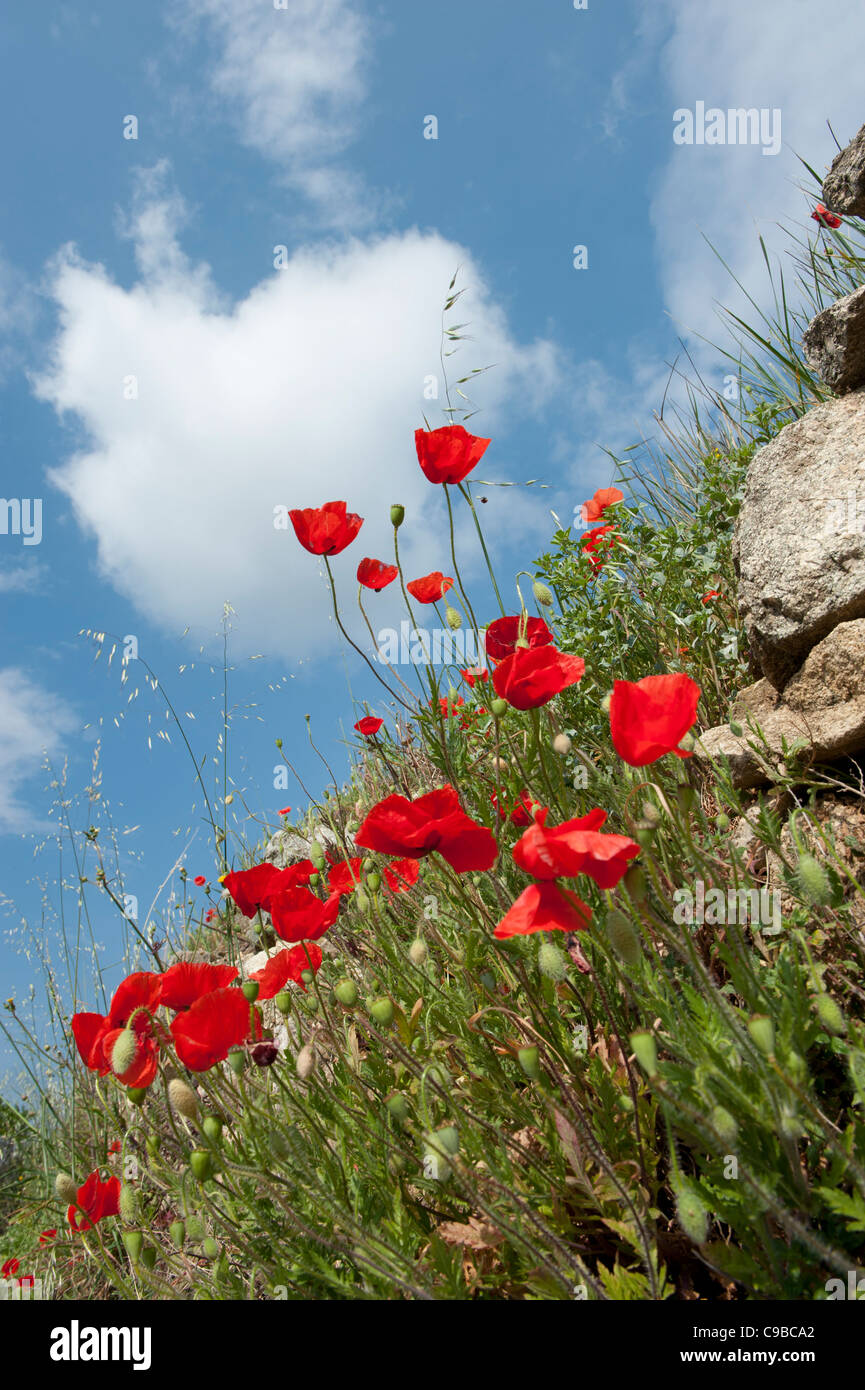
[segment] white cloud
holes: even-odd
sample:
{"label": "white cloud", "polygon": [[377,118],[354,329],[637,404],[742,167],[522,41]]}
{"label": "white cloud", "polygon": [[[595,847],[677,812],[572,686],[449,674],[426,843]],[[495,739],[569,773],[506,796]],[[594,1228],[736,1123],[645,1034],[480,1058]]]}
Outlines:
{"label": "white cloud", "polygon": [[[658,57],[669,113],[669,153],[652,202],[658,264],[666,303],[680,332],[684,327],[721,342],[723,335],[712,300],[742,308],[733,282],[700,234],[707,236],[757,301],[766,305],[770,288],[757,236],[762,233],[777,254],[789,244],[774,224],[789,219],[807,223],[810,206],[796,186],[808,177],[795,155],[799,154],[819,172],[828,166],[837,149],[826,124],[828,120],[844,145],[864,122],[861,69],[841,53],[858,53],[865,43],[865,8],[851,4],[830,23],[828,10],[808,0],[764,0],[756,9],[752,0],[661,0],[651,30],[657,42],[661,33],[657,17],[665,22],[664,41]],[[765,156],[758,145],[673,146],[673,110],[693,107],[701,99],[708,107],[781,109],[783,147],[777,156]]]}
{"label": "white cloud", "polygon": [[332,223],[356,227],[373,213],[359,179],[336,162],[359,133],[360,110],[367,91],[367,73],[372,52],[369,22],[349,0],[291,0],[280,10],[266,0],[186,0],[185,18],[206,22],[218,50],[208,73],[212,90],[237,123],[242,142],[282,168],[286,180],[319,206],[320,213]]}
{"label": "white cloud", "polygon": [[0,833],[14,833],[43,828],[44,820],[34,815],[21,798],[22,786],[40,770],[45,754],[56,755],[62,747],[63,739],[75,730],[77,722],[71,710],[64,701],[35,682],[19,667],[0,668]]}
{"label": "white cloud", "polygon": [[[390,554],[389,504],[400,499],[413,523],[405,535],[412,566],[442,567],[447,555],[439,491],[427,485],[414,459],[413,434],[425,411],[433,424],[443,423],[441,404],[423,400],[424,378],[438,373],[442,301],[456,266],[461,265],[473,341],[450,364],[452,378],[472,366],[498,365],[480,380],[484,411],[470,427],[487,434],[512,397],[523,414],[541,405],[558,383],[557,357],[550,342],[516,343],[466,251],[436,234],[414,230],[365,242],[302,248],[232,308],[221,304],[205,267],[189,267],[176,241],[179,204],[169,196],[153,202],[153,181],[129,221],[142,277],[129,290],[116,285],[101,266],[87,265],[67,247],[54,267],[50,285],[61,319],[49,367],[35,386],[38,395],[84,426],[89,442],[51,474],[81,525],[96,539],[100,571],[148,618],[171,631],[188,624],[203,636],[215,630],[225,599],[238,611],[240,635],[250,646],[284,655],[306,653],[323,639],[328,596],[313,559],[297,545],[293,533],[273,529],[274,506],[312,506],[341,497],[368,519],[357,543],[335,565],[354,604],[353,572],[360,556]],[[494,447],[484,460],[487,478],[501,474]],[[124,398],[124,378],[136,377],[138,399]]]}
{"label": "white cloud", "polygon": [[0,593],[23,592],[33,592],[38,588],[43,576],[43,567],[33,560],[24,564],[0,569]]}

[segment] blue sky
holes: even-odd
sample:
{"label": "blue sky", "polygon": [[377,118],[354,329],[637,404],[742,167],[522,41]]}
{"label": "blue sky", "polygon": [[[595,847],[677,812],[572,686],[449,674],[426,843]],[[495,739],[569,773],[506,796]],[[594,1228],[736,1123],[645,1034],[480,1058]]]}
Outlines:
{"label": "blue sky", "polygon": [[[271,523],[275,505],[310,506],[340,496],[368,519],[359,543],[336,566],[347,603],[359,554],[387,556],[389,503],[407,504],[404,550],[409,570],[448,569],[440,496],[418,474],[411,437],[423,414],[440,425],[442,403],[423,399],[424,379],[437,371],[440,307],[458,265],[471,337],[456,360],[462,370],[496,364],[476,385],[473,429],[494,439],[478,473],[494,481],[545,480],[548,489],[491,489],[484,517],[502,582],[541,552],[553,524],[610,477],[600,444],[622,448],[650,429],[681,335],[719,335],[713,301],[732,302],[731,286],[700,233],[711,239],[758,297],[766,295],[757,234],[781,248],[780,224],[807,219],[796,153],[824,168],[835,149],[826,122],[845,143],[865,120],[859,72],[839,59],[865,41],[865,11],[853,0],[797,0],[600,3],[439,0],[435,6],[350,0],[202,0],[140,5],[107,3],[17,7],[0,21],[4,197],[0,206],[0,453],[4,499],[42,499],[41,544],[0,533],[0,859],[2,992],[23,998],[35,976],[31,943],[45,939],[73,866],[56,851],[58,816],[49,782],[64,768],[68,818],[78,834],[99,816],[116,825],[127,889],[143,905],[166,903],[174,861],[211,876],[214,870],[190,764],[146,681],[132,662],[125,685],[79,630],[131,635],[178,710],[206,778],[217,777],[223,604],[232,603],[230,775],[246,806],[274,826],[279,805],[303,806],[300,788],[272,788],[276,736],[316,792],[326,780],[306,741],[305,713],[320,746],[342,771],[354,697],[378,702],[372,681],[336,641],[319,566]],[[673,112],[701,102],[781,111],[782,149],[767,157],[759,146],[675,146]],[[93,897],[93,929],[109,964],[123,949],[117,920]],[[725,374],[720,356],[690,337],[702,370],[717,387]],[[484,595],[474,543],[464,529],[460,550]],[[374,609],[382,624],[401,617],[385,594]],[[588,247],[588,268],[573,268],[576,244]],[[137,117],[137,139],[124,139],[125,117]],[[88,800],[96,758],[99,803]],[[432,114],[439,138],[423,138]]]}

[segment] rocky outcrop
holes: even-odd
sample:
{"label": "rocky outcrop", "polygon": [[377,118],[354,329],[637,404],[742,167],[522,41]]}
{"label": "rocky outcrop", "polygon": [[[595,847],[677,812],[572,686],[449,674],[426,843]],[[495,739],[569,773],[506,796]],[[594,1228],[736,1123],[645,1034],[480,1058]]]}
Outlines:
{"label": "rocky outcrop", "polygon": [[[268,842],[263,853],[263,859],[281,868],[295,864],[309,857],[312,840],[294,831],[280,830],[275,833]],[[341,856],[342,852],[338,838],[327,826],[317,825],[312,836],[326,852],[331,851]]]}
{"label": "rocky outcrop", "polygon": [[850,144],[835,157],[822,187],[823,199],[826,207],[836,213],[857,216],[865,216],[865,126],[863,126]]}
{"label": "rocky outcrop", "polygon": [[839,623],[865,616],[865,390],[822,404],[790,424],[754,456],[747,475],[744,496],[734,536],[733,555],[739,583],[739,604],[751,650],[765,677],[780,691],[813,647]]}
{"label": "rocky outcrop", "polygon": [[839,299],[820,313],[811,321],[801,339],[807,362],[834,393],[842,394],[865,384],[865,285],[854,292]]}

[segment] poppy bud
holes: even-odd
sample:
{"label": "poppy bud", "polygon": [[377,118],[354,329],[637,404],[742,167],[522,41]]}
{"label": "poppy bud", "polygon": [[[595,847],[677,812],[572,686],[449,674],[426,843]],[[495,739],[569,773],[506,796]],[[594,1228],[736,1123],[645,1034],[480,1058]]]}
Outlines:
{"label": "poppy bud", "polygon": [[275,746],[281,750],[283,746],[283,741],[280,737],[275,740]]}
{"label": "poppy bud", "polygon": [[655,834],[655,830],[644,827],[640,827],[635,830],[634,837],[637,843],[644,849],[650,849],[653,844]]}
{"label": "poppy bud", "polygon": [[274,1002],[278,1010],[283,1016],[287,1016],[291,1010],[291,997],[288,991],[282,990],[274,997]]}
{"label": "poppy bud", "polygon": [[238,1046],[230,1050],[227,1057],[228,1065],[235,1075],[240,1076],[244,1070],[246,1062],[244,1050]]}
{"label": "poppy bud", "polygon": [[539,1056],[539,1050],[537,1046],[529,1046],[518,1049],[517,1057],[520,1067],[528,1079],[532,1081],[538,1080],[541,1075]]}
{"label": "poppy bud", "polygon": [[123,1243],[131,1260],[136,1264],[140,1257],[143,1245],[143,1235],[141,1231],[125,1231],[122,1235]]}
{"label": "poppy bud", "polygon": [[826,1031],[835,1036],[843,1035],[846,1031],[847,1027],[842,1011],[834,999],[827,992],[819,992],[815,998],[816,1010],[819,1019]]}
{"label": "poppy bud", "polygon": [[190,1169],[197,1180],[205,1182],[213,1175],[213,1163],[211,1154],[205,1149],[194,1149],[190,1155]]}
{"label": "poppy bud", "polygon": [[368,912],[370,905],[370,900],[367,894],[361,887],[355,890],[354,898],[355,902],[360,912],[364,913]]}
{"label": "poppy bud", "polygon": [[546,607],[552,606],[553,600],[553,596],[551,591],[548,586],[539,580],[533,581],[533,594],[536,601],[539,605]]}
{"label": "poppy bud", "polygon": [[358,997],[358,992],[356,984],[352,979],[345,977],[338,982],[334,989],[334,994],[340,1004],[347,1008],[352,1008],[356,1005]]}
{"label": "poppy bud", "polygon": [[202,1220],[198,1215],[193,1213],[187,1216],[185,1224],[187,1238],[191,1241],[197,1243],[203,1241],[206,1235],[206,1229]]}
{"label": "poppy bud", "polygon": [[131,1186],[125,1184],[121,1187],[118,1202],[119,1213],[123,1221],[128,1225],[134,1224],[138,1216],[138,1205],[136,1193]]}
{"label": "poppy bud", "polygon": [[310,886],[316,886],[320,883],[321,879],[321,874],[317,871],[311,874],[310,873],[309,882]]}
{"label": "poppy bud", "polygon": [[126,1092],[127,1098],[132,1104],[140,1107],[143,1103],[147,1095],[147,1088],[135,1087],[129,1087]]}
{"label": "poppy bud", "polygon": [[787,1056],[786,1061],[786,1068],[792,1080],[798,1084],[800,1084],[807,1079],[807,1066],[803,1058],[798,1054],[794,1052],[790,1052]]}
{"label": "poppy bud", "polygon": [[220,1248],[217,1241],[212,1237],[206,1237],[202,1243],[202,1249],[203,1253],[207,1259],[214,1261],[218,1259],[220,1252]]}
{"label": "poppy bud", "polygon": [[600,709],[604,714],[608,714],[610,710],[612,696],[612,692],[608,692],[602,699],[600,703]]}
{"label": "poppy bud", "polygon": [[629,867],[624,876],[624,886],[632,902],[639,904],[646,900],[646,874],[641,865],[634,864]]}
{"label": "poppy bud", "polygon": [[565,978],[567,971],[567,961],[562,951],[551,942],[544,942],[540,947],[538,954],[538,965],[542,974],[551,980],[560,981]]}
{"label": "poppy bud", "polygon": [[308,1042],[298,1053],[296,1059],[296,1070],[298,1077],[302,1080],[306,1080],[313,1072],[315,1068],[315,1056],[313,1046]]}
{"label": "poppy bud", "polygon": [[799,889],[802,896],[806,901],[815,906],[826,905],[831,902],[832,892],[829,880],[823,868],[811,854],[803,853],[799,858],[796,874]]}
{"label": "poppy bud", "polygon": [[398,1177],[405,1171],[407,1165],[404,1156],[396,1152],[392,1152],[388,1159],[388,1170],[391,1176]]}
{"label": "poppy bud", "polygon": [[113,1046],[111,1056],[111,1068],[115,1075],[122,1076],[134,1063],[138,1048],[137,1039],[133,1030],[127,1027],[120,1032]]}
{"label": "poppy bud", "polygon": [[504,698],[496,697],[491,703],[491,709],[492,713],[496,719],[500,719],[506,714],[509,707],[507,702]]}
{"label": "poppy bud", "polygon": [[774,1027],[771,1017],[764,1015],[754,1015],[749,1019],[747,1027],[751,1037],[761,1052],[768,1056],[774,1051]]}
{"label": "poppy bud", "polygon": [[417,966],[423,965],[427,958],[428,954],[428,949],[425,942],[422,939],[418,938],[412,942],[408,952],[409,957],[413,964]]}
{"label": "poppy bud", "polygon": [[724,833],[729,830],[731,822],[730,821],[730,817],[724,813],[720,813],[715,818],[715,824],[716,828],[720,833]]}
{"label": "poppy bud", "polygon": [[390,1115],[398,1124],[403,1125],[408,1118],[410,1111],[408,1102],[405,1096],[399,1092],[389,1097],[386,1103],[387,1108]]}
{"label": "poppy bud", "polygon": [[381,883],[381,877],[377,872],[373,871],[366,875],[366,884],[370,891],[374,893],[379,890]]}
{"label": "poppy bud", "polygon": [[394,1015],[394,1007],[392,1001],[386,996],[382,996],[374,1000],[370,1008],[370,1015],[378,1024],[385,1027],[390,1025],[393,1021]]}
{"label": "poppy bud", "polygon": [[252,1049],[251,1054],[253,1062],[260,1067],[267,1067],[272,1065],[276,1061],[279,1054],[279,1050],[275,1043],[268,1041],[264,1041],[256,1044]]}
{"label": "poppy bud", "polygon": [[454,1157],[459,1151],[459,1133],[455,1126],[445,1126],[431,1136],[434,1142],[447,1153]]}
{"label": "poppy bud", "polygon": [[711,1113],[711,1123],[722,1142],[726,1145],[730,1146],[735,1142],[738,1131],[738,1125],[735,1119],[727,1109],[719,1105],[715,1107]]}
{"label": "poppy bud", "polygon": [[606,922],[607,937],[616,953],[626,965],[636,966],[641,958],[641,943],[638,933],[628,918],[620,911],[615,909],[607,913]]}
{"label": "poppy bud", "polygon": [[326,854],[317,838],[313,838],[310,843],[309,858],[318,870],[322,870],[326,864]]}
{"label": "poppy bud", "polygon": [[55,1191],[58,1197],[63,1203],[74,1205],[77,1203],[77,1186],[71,1176],[65,1173],[61,1172],[56,1175],[54,1185]]}
{"label": "poppy bud", "polygon": [[566,756],[570,751],[572,746],[572,742],[568,735],[561,733],[554,737],[552,745],[554,752],[561,756]]}
{"label": "poppy bud", "polygon": [[178,1077],[174,1077],[168,1084],[168,1097],[171,1108],[185,1119],[194,1120],[198,1113],[198,1100],[195,1093],[187,1083]]}
{"label": "poppy bud", "polygon": [[447,624],[450,629],[454,631],[459,630],[462,626],[462,618],[459,612],[451,606],[445,601],[445,615]]}
{"label": "poppy bud", "polygon": [[642,805],[642,818],[646,822],[648,827],[656,826],[660,823],[662,816],[661,810],[651,801],[644,801]]}
{"label": "poppy bud", "polygon": [[654,1076],[658,1071],[657,1058],[657,1050],[654,1036],[649,1030],[639,1030],[630,1036],[630,1044],[638,1062],[649,1077]]}
{"label": "poppy bud", "polygon": [[730,720],[728,726],[732,734],[737,738],[741,738],[743,734],[743,728],[741,724],[734,720]]}
{"label": "poppy bud", "polygon": [[403,505],[399,504],[393,504],[390,509],[390,522],[396,530],[402,525],[405,518],[405,509]]}
{"label": "poppy bud", "polygon": [[214,1115],[208,1115],[203,1118],[201,1126],[203,1132],[208,1139],[215,1143],[221,1138],[223,1123],[219,1117]]}
{"label": "poppy bud", "polygon": [[254,1003],[258,996],[260,988],[259,982],[254,980],[245,980],[241,986],[242,992],[245,998],[250,1004]]}
{"label": "poppy bud", "polygon": [[697,1191],[689,1184],[682,1182],[676,1193],[676,1210],[679,1223],[686,1235],[697,1245],[705,1244],[708,1233],[708,1213]]}

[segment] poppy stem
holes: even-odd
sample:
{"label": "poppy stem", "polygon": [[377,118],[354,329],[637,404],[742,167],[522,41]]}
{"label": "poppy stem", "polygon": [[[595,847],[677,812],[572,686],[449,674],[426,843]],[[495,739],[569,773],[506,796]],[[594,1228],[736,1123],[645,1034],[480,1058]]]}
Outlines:
{"label": "poppy stem", "polygon": [[459,482],[458,486],[460,491],[467,501],[470,507],[481,546],[496,596],[503,616],[507,614],[499,591],[479,520],[470,490],[465,484]]}
{"label": "poppy stem", "polygon": [[412,714],[412,707],[396,692],[392,688],[376,669],[366,654],[352,639],[343,625],[339,612],[334,581],[328,555],[323,556],[331,590],[335,617],[340,631],[349,644],[364,661],[374,676],[393,698]]}

